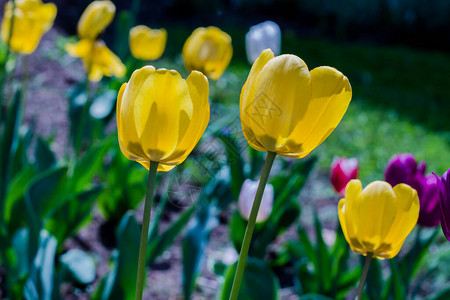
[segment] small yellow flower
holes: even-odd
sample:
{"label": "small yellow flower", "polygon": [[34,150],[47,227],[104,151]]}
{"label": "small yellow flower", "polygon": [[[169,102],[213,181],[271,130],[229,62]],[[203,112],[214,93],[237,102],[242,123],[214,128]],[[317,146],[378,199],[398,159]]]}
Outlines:
{"label": "small yellow flower", "polygon": [[197,28],[186,41],[183,48],[182,53],[185,66],[188,70],[196,70],[200,71],[210,78],[216,80],[221,77],[221,76],[229,64],[232,56],[233,50],[230,36],[216,27],[211,26],[206,28]]}
{"label": "small yellow flower", "polygon": [[117,123],[120,149],[128,159],[137,161],[149,170],[150,161],[159,162],[157,171],[167,171],[184,161],[191,152],[201,137],[207,126],[209,120],[210,112],[208,99],[209,95],[209,87],[207,78],[200,72],[194,71],[184,80],[179,73],[173,70],[160,69],[156,70],[153,66],[147,66],[134,71],[129,82],[123,84],[119,92],[117,102]]}
{"label": "small yellow flower", "polygon": [[[16,0],[14,14],[13,28],[10,40],[10,49],[14,52],[25,54],[30,54],[35,51],[41,39],[42,35],[49,31],[53,24],[57,11],[56,6],[52,3],[43,4],[40,0]],[[5,4],[4,15],[1,28],[1,37],[4,43],[7,43],[10,34],[10,30],[12,13],[12,2],[10,1]]]}
{"label": "small yellow flower", "polygon": [[129,43],[131,54],[136,58],[142,60],[154,60],[159,59],[162,55],[164,51],[166,45],[167,37],[167,33],[165,29],[150,29],[149,27],[142,25],[133,27],[130,31],[129,38]]}
{"label": "small yellow flower", "polygon": [[66,47],[67,52],[72,56],[81,58],[88,73],[89,80],[94,81],[99,81],[104,76],[111,76],[120,77],[125,76],[126,68],[119,58],[106,46],[104,42],[100,40],[96,41],[84,39],[75,44],[67,44]]}
{"label": "small yellow flower", "polygon": [[340,200],[338,208],[339,214],[339,219],[346,239],[353,251],[359,254],[366,255],[373,252],[373,257],[380,258],[391,258],[397,255],[401,248],[406,238],[417,223],[419,212],[419,200],[416,190],[405,184],[399,184],[392,188],[387,182],[381,181],[376,181],[369,184],[363,191],[360,180],[351,180],[348,184],[345,191],[345,198]]}
{"label": "small yellow flower", "polygon": [[94,40],[97,39],[98,35],[103,32],[106,27],[111,23],[114,17],[116,8],[114,4],[110,1],[93,1],[85,10],[79,20],[77,28],[78,30],[78,34],[81,39],[90,39]]}
{"label": "small yellow flower", "polygon": [[339,71],[330,67],[317,67],[310,72],[305,62],[295,55],[283,55],[275,57],[270,49],[265,49],[254,63],[247,80],[242,89],[240,99],[240,109],[241,123],[244,135],[252,148],[259,151],[273,152],[286,157],[295,158],[301,158],[307,155],[327,138],[339,123],[346,111],[351,100],[352,92],[348,79]]}

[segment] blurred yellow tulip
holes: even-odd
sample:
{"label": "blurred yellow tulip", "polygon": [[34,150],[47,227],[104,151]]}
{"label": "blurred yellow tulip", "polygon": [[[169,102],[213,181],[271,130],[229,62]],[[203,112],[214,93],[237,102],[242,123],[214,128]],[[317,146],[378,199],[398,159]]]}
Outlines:
{"label": "blurred yellow tulip", "polygon": [[133,27],[130,31],[129,36],[129,44],[131,53],[136,59],[145,60],[154,60],[159,59],[162,55],[164,51],[166,45],[167,37],[167,31],[164,29],[150,29],[149,27],[142,25]]}
{"label": "blurred yellow tulip", "polygon": [[[43,34],[50,30],[56,17],[57,9],[53,3],[44,4],[39,0],[16,0],[15,5],[13,27],[10,39],[10,47],[11,51],[25,54],[29,54],[35,51],[40,41]],[[10,31],[12,12],[12,2],[8,1],[5,6],[1,29],[1,37],[4,43],[8,42]]]}
{"label": "blurred yellow tulip", "polygon": [[128,159],[137,161],[149,170],[150,161],[159,162],[157,171],[167,171],[184,161],[191,152],[203,134],[209,121],[210,111],[208,99],[209,95],[209,87],[207,78],[200,72],[192,71],[185,81],[179,73],[173,70],[160,69],[156,70],[153,66],[147,66],[133,72],[129,82],[123,84],[119,92],[117,102],[117,123],[120,149]]}
{"label": "blurred yellow tulip", "polygon": [[372,253],[375,258],[391,258],[397,255],[401,248],[406,238],[416,224],[419,216],[419,200],[416,190],[405,184],[399,184],[392,188],[387,182],[381,181],[376,181],[369,184],[363,191],[360,180],[351,180],[348,184],[345,191],[345,198],[340,200],[338,208],[340,223],[346,239],[353,251],[359,254],[366,255]]}
{"label": "blurred yellow tulip", "polygon": [[351,100],[352,92],[348,79],[339,71],[330,67],[317,67],[310,72],[305,62],[295,55],[283,55],[275,57],[270,49],[266,49],[261,54],[252,67],[246,82],[242,89],[240,99],[240,109],[241,123],[244,135],[252,148],[259,151],[273,152],[286,157],[295,158],[301,158],[307,155],[327,138],[339,123],[346,111]]}
{"label": "blurred yellow tulip", "polygon": [[106,46],[104,42],[100,40],[96,41],[84,39],[75,44],[67,44],[66,49],[69,54],[74,57],[78,57],[82,59],[90,81],[99,81],[104,76],[111,76],[120,77],[125,76],[126,68],[119,58]]}
{"label": "blurred yellow tulip", "polygon": [[196,29],[186,41],[183,48],[182,53],[185,66],[189,71],[193,70],[197,70],[203,73],[208,77],[214,80],[219,79],[229,64],[232,56],[233,50],[230,36],[216,27],[211,26],[206,28],[202,27]]}
{"label": "blurred yellow tulip", "polygon": [[110,1],[93,1],[85,10],[79,20],[77,28],[78,30],[78,34],[81,39],[90,39],[94,40],[97,39],[98,35],[103,32],[106,27],[111,23],[114,17],[116,8],[114,4]]}

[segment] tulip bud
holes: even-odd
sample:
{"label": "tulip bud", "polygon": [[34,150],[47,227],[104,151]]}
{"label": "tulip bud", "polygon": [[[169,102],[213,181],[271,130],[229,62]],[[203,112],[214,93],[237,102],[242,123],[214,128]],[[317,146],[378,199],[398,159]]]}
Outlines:
{"label": "tulip bud", "polygon": [[394,155],[388,162],[385,172],[385,180],[392,185],[403,183],[407,184],[417,191],[420,202],[420,213],[418,223],[420,226],[429,227],[434,227],[439,225],[440,220],[440,209],[436,186],[437,182],[432,174],[425,175],[426,167],[425,161],[418,164],[414,156],[408,153]]}
{"label": "tulip bud", "polygon": [[[241,215],[248,222],[257,190],[258,189],[259,181],[254,181],[250,179],[246,179],[242,185],[238,200],[238,209]],[[266,221],[270,215],[273,207],[274,190],[272,184],[267,184],[264,191],[260,207],[257,216],[256,223],[260,223]]]}
{"label": "tulip bud", "polygon": [[339,157],[335,157],[331,165],[330,180],[336,192],[342,196],[344,196],[345,192],[345,188],[348,182],[352,179],[356,179],[358,176],[358,162],[356,158],[350,158],[348,159],[344,157],[340,158]]}
{"label": "tulip bud", "polygon": [[444,234],[450,242],[450,169],[443,174],[440,179],[435,173],[434,175],[437,181],[437,188],[441,210],[440,209],[441,215],[441,226]]}
{"label": "tulip bud", "polygon": [[[11,1],[6,3],[4,11],[4,16],[1,27],[1,37],[4,43],[9,42],[9,46],[11,51],[24,54],[30,54],[35,51],[41,39],[42,35],[46,33],[52,27],[57,11],[56,6],[52,3],[43,3],[39,0],[23,0],[15,2],[15,9],[13,14],[12,8],[13,6]],[[13,28],[10,32],[11,20],[14,15]]]}
{"label": "tulip bud", "polygon": [[251,27],[245,38],[246,44],[246,49],[247,57],[250,63],[253,64],[255,60],[259,57],[262,51],[268,48],[271,49],[275,56],[279,55],[281,46],[281,31],[279,26],[275,23],[271,21],[266,21]]}
{"label": "tulip bud", "polygon": [[116,8],[112,1],[93,1],[85,10],[79,20],[77,30],[78,28],[78,34],[81,39],[90,39],[94,40],[97,39],[98,35],[104,31],[107,26],[111,23],[114,17]]}
{"label": "tulip bud", "polygon": [[150,29],[149,27],[142,25],[134,27],[130,30],[129,39],[129,43],[131,54],[136,58],[142,60],[154,60],[159,59],[162,55],[164,51],[166,45],[167,37],[167,31],[164,29]]}

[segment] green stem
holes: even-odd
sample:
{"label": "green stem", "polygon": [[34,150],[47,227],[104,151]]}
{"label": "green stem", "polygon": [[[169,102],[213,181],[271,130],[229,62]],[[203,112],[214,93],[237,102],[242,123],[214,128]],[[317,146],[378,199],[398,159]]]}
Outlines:
{"label": "green stem", "polygon": [[158,162],[151,161],[150,164],[149,175],[147,184],[147,188],[145,200],[144,213],[140,243],[139,255],[137,276],[136,287],[136,293],[135,300],[142,300],[144,284],[145,275],[146,257],[146,253],[148,237],[149,226],[152,204],[153,197],[155,186],[155,182],[157,171],[158,166]]}
{"label": "green stem", "polygon": [[230,296],[229,300],[236,300],[238,296],[239,290],[243,275],[245,267],[249,249],[255,225],[257,216],[261,202],[265,187],[267,183],[272,165],[277,153],[272,152],[268,152],[257,191],[255,197],[247,226],[244,237],[238,261],[238,263],[234,279]]}
{"label": "green stem", "polygon": [[167,186],[164,190],[165,190],[165,192],[162,197],[157,210],[152,221],[152,226],[150,227],[148,239],[151,240],[154,235],[157,234],[157,230],[159,222],[160,219],[167,203],[169,196],[169,192],[171,189],[175,180],[177,171],[177,167],[176,169],[171,172],[170,172],[168,181]]}
{"label": "green stem", "polygon": [[355,298],[355,300],[360,300],[362,295],[362,294],[365,284],[367,278],[368,272],[370,265],[371,260],[373,256],[373,253],[367,253],[361,277],[358,287],[357,291],[357,295]]}

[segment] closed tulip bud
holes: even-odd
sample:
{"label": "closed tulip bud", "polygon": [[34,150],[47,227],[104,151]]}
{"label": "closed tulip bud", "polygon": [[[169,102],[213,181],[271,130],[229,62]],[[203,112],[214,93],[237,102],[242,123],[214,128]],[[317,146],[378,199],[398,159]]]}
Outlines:
{"label": "closed tulip bud", "polygon": [[347,78],[336,69],[329,67],[317,67],[310,72],[305,62],[295,55],[283,55],[275,57],[271,49],[265,49],[254,63],[246,82],[241,90],[240,108],[241,123],[244,135],[251,147],[259,151],[273,152],[286,157],[295,158],[301,158],[307,155],[327,138],[339,123],[348,108],[352,95],[351,87]]}
{"label": "closed tulip bud", "polygon": [[367,255],[371,252],[375,258],[391,258],[397,255],[401,248],[406,238],[417,223],[419,212],[419,201],[416,190],[405,184],[399,184],[392,188],[387,182],[379,181],[372,182],[363,191],[360,180],[351,180],[346,187],[345,198],[340,200],[338,207],[339,219],[344,235],[352,250],[358,254]]}
{"label": "closed tulip bud", "polygon": [[119,144],[122,152],[128,159],[137,161],[148,169],[151,161],[158,162],[158,171],[168,171],[185,160],[198,142],[206,128],[209,120],[210,112],[208,99],[209,95],[209,87],[207,78],[200,72],[194,71],[184,80],[179,73],[173,70],[160,69],[156,70],[153,66],[147,66],[135,71],[128,82],[123,84],[119,92],[117,102],[117,121]]}
{"label": "closed tulip bud", "polygon": [[[241,215],[245,220],[249,220],[250,215],[256,193],[259,185],[259,181],[254,181],[247,178],[242,185],[238,200],[238,210]],[[264,191],[260,208],[259,208],[256,220],[256,223],[260,223],[266,221],[270,215],[272,211],[273,206],[274,190],[272,184],[267,184]]]}
{"label": "closed tulip bud", "polygon": [[[13,13],[13,6],[11,1],[7,2],[4,9],[4,16],[1,27],[1,37],[4,43],[8,43],[8,39],[11,51],[23,54],[30,54],[35,51],[41,39],[42,35],[49,31],[53,24],[57,11],[56,6],[52,3],[45,4],[38,0],[16,0],[15,5],[14,14]],[[11,20],[13,15],[14,15],[13,28],[11,32]]]}
{"label": "closed tulip bud", "polygon": [[94,40],[97,39],[98,35],[104,31],[107,26],[111,23],[114,17],[116,8],[112,1],[92,1],[88,6],[83,13],[79,20],[77,28],[79,37],[82,39],[90,39]]}
{"label": "closed tulip bud", "polygon": [[412,154],[408,153],[404,153],[400,154],[395,154],[389,161],[386,167],[385,172],[385,180],[393,186],[400,183],[406,183],[414,177],[417,172],[417,162],[415,158]]}
{"label": "closed tulip bud", "polygon": [[358,160],[355,158],[347,158],[343,157],[341,158],[337,157],[332,161],[331,167],[330,180],[336,192],[342,196],[344,196],[345,192],[345,188],[347,184],[350,180],[358,178]]}
{"label": "closed tulip bud", "polygon": [[385,172],[385,180],[393,186],[400,183],[404,183],[412,187],[417,191],[420,202],[420,212],[418,222],[419,225],[425,227],[435,227],[439,225],[440,219],[440,209],[436,185],[436,180],[432,174],[425,175],[426,167],[425,161],[418,164],[414,156],[409,153],[401,153],[393,156],[388,163]]}
{"label": "closed tulip bud", "polygon": [[279,26],[275,23],[271,21],[267,21],[251,27],[245,38],[246,44],[246,49],[247,57],[250,63],[253,64],[255,60],[259,57],[262,51],[266,49],[270,48],[275,55],[279,55],[281,47],[281,31]]}
{"label": "closed tulip bud", "polygon": [[450,241],[450,169],[443,174],[440,179],[435,173],[434,175],[437,181],[437,188],[438,192],[441,211],[441,226],[444,234],[446,238]]}
{"label": "closed tulip bud", "polygon": [[232,56],[233,50],[230,36],[216,27],[211,26],[206,28],[202,27],[196,29],[186,41],[183,47],[182,54],[185,66],[189,71],[196,70],[201,72],[211,79],[216,80],[221,77],[221,76],[229,64]]}
{"label": "closed tulip bud", "polygon": [[104,42],[100,40],[96,41],[84,39],[75,44],[67,44],[66,49],[69,54],[74,57],[78,57],[82,59],[85,68],[88,73],[89,80],[95,82],[101,80],[103,76],[109,76],[121,77],[125,75],[126,69],[125,65],[121,61],[105,44]]}
{"label": "closed tulip bud", "polygon": [[138,26],[134,27],[130,30],[129,39],[129,43],[131,54],[136,58],[142,60],[154,60],[159,59],[162,55],[164,51],[166,45],[167,37],[167,33],[165,29],[155,30],[143,25]]}

